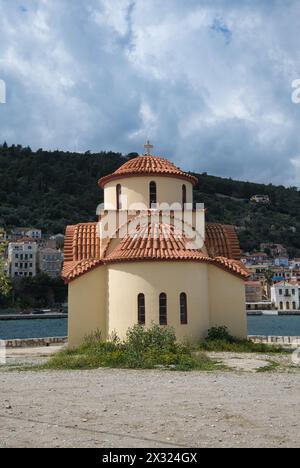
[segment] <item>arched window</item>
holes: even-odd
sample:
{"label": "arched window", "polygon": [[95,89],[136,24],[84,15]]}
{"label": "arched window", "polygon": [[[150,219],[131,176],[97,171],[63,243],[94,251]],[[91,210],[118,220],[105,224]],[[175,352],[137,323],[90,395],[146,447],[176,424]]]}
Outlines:
{"label": "arched window", "polygon": [[188,320],[187,303],[187,297],[186,293],[181,293],[180,296],[180,316],[181,324],[184,325],[188,324]]}
{"label": "arched window", "polygon": [[290,303],[288,302],[286,302],[286,310],[289,310],[290,308]]}
{"label": "arched window", "polygon": [[160,325],[167,325],[167,296],[165,293],[161,293],[159,299],[159,321]]}
{"label": "arched window", "polygon": [[116,202],[117,210],[121,210],[122,208],[122,203],[121,199],[122,193],[122,188],[120,184],[119,183],[116,187],[116,196],[117,204]]}
{"label": "arched window", "polygon": [[280,305],[280,310],[283,310],[283,303],[281,300]]}
{"label": "arched window", "polygon": [[182,203],[183,209],[184,209],[187,202],[187,192],[186,185],[183,185],[182,188]]}
{"label": "arched window", "polygon": [[296,310],[296,303],[294,300],[293,305],[293,310]]}
{"label": "arched window", "polygon": [[141,325],[145,325],[146,318],[145,313],[145,295],[143,294],[139,294],[138,297],[138,324]]}
{"label": "arched window", "polygon": [[155,182],[151,182],[150,185],[150,210],[152,207],[152,205],[156,205],[157,203],[157,186]]}

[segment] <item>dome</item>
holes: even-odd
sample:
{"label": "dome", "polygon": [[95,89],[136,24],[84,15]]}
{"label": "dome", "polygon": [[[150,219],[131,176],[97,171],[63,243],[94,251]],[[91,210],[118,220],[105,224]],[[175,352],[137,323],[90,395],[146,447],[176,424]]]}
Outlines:
{"label": "dome", "polygon": [[143,176],[161,176],[178,178],[190,182],[195,186],[198,182],[197,178],[184,172],[166,159],[161,157],[150,155],[143,155],[128,161],[116,171],[112,174],[105,177],[99,180],[99,184],[101,188],[104,188],[106,184],[114,180],[130,177]]}
{"label": "dome", "polygon": [[[198,250],[189,248],[189,241],[182,232],[177,231],[175,227],[167,224],[157,223],[147,223],[142,225],[131,234],[127,234],[114,251],[102,260],[106,263],[116,263],[132,261],[162,260],[209,261],[209,257]],[[143,217],[141,221],[143,224]]]}
{"label": "dome", "polygon": [[101,265],[128,262],[151,261],[191,261],[210,264],[223,269],[243,279],[248,279],[249,273],[245,267],[238,259],[225,257],[225,248],[233,253],[236,242],[233,236],[229,236],[225,244],[220,244],[219,240],[211,236],[212,231],[223,229],[225,234],[228,226],[216,225],[210,225],[206,226],[207,241],[212,251],[217,252],[218,256],[212,257],[210,253],[206,254],[200,250],[190,250],[190,240],[182,233],[177,231],[175,227],[167,224],[157,223],[141,224],[140,229],[135,235],[127,235],[111,253],[100,256],[100,240],[97,233],[97,223],[88,223],[68,227],[66,233],[64,266],[62,275],[65,281],[69,282],[87,273]]}

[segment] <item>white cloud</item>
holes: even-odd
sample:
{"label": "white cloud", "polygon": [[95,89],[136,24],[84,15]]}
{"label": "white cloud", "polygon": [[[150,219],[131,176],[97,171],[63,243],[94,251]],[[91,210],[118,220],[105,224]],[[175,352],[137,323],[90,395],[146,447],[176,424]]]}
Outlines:
{"label": "white cloud", "polygon": [[260,181],[300,185],[300,173],[294,170],[298,160],[293,155],[300,154],[300,106],[291,103],[292,82],[300,77],[300,52],[298,45],[300,22],[300,3],[296,0],[284,2],[254,1],[242,3],[236,0],[188,0],[154,0],[150,2],[142,0],[28,0],[25,7],[19,0],[0,0],[0,78],[7,83],[7,104],[0,106],[0,136],[10,142],[36,147],[88,150],[110,149],[125,152],[140,150],[147,136],[157,145],[157,152],[192,170]]}

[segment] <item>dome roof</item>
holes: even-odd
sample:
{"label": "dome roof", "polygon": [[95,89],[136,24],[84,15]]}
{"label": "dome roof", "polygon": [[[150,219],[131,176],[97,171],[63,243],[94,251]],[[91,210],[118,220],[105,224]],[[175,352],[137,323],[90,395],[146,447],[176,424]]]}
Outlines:
{"label": "dome roof", "polygon": [[240,246],[236,231],[234,227],[230,225],[214,224],[206,223],[206,239],[205,243],[209,256],[214,258],[217,257],[223,257],[236,260],[241,260],[241,253]]}
{"label": "dome roof", "polygon": [[143,155],[130,160],[127,162],[112,174],[105,177],[99,180],[99,184],[101,188],[104,188],[106,184],[114,180],[130,177],[141,176],[169,176],[188,181],[194,185],[198,183],[197,178],[182,171],[168,160],[161,157],[149,155]]}
{"label": "dome roof", "polygon": [[[101,256],[100,251],[100,240],[98,236],[97,223],[88,223],[75,226],[68,226],[66,233],[64,266],[62,275],[66,282],[70,282],[103,264],[110,264],[128,262],[151,261],[190,261],[211,264],[243,279],[247,279],[249,274],[244,265],[238,260],[236,248],[236,241],[230,233],[227,226],[217,225],[206,225],[206,232],[207,241],[210,247],[208,255],[200,250],[190,250],[190,240],[182,233],[177,231],[175,227],[170,225],[161,223],[141,224],[140,231],[135,234],[127,235],[112,252]],[[216,231],[227,236],[221,243],[218,236],[211,234]],[[225,258],[232,252],[236,258]],[[211,256],[215,252],[218,256]]]}
{"label": "dome roof", "polygon": [[177,260],[194,261],[196,260],[209,261],[209,257],[196,248],[192,250],[189,245],[189,241],[182,232],[177,231],[175,227],[167,224],[157,223],[147,223],[142,225],[132,233],[127,234],[113,252],[103,259],[104,263],[126,262],[130,261],[161,260]]}

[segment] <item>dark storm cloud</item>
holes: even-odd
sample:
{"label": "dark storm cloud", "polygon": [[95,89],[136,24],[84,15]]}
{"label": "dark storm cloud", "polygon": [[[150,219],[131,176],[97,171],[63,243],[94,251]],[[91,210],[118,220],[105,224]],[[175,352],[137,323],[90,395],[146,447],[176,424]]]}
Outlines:
{"label": "dark storm cloud", "polygon": [[300,5],[298,1],[251,1],[151,0],[146,2],[142,0],[29,0],[25,2],[0,0],[0,76],[7,84],[7,103],[0,106],[0,140],[38,147],[79,151],[109,149],[123,152],[140,151],[144,140],[149,136],[154,142],[158,151],[187,169],[252,180],[300,185],[300,106],[291,102],[291,82],[300,77],[300,49],[298,38],[300,27]]}

